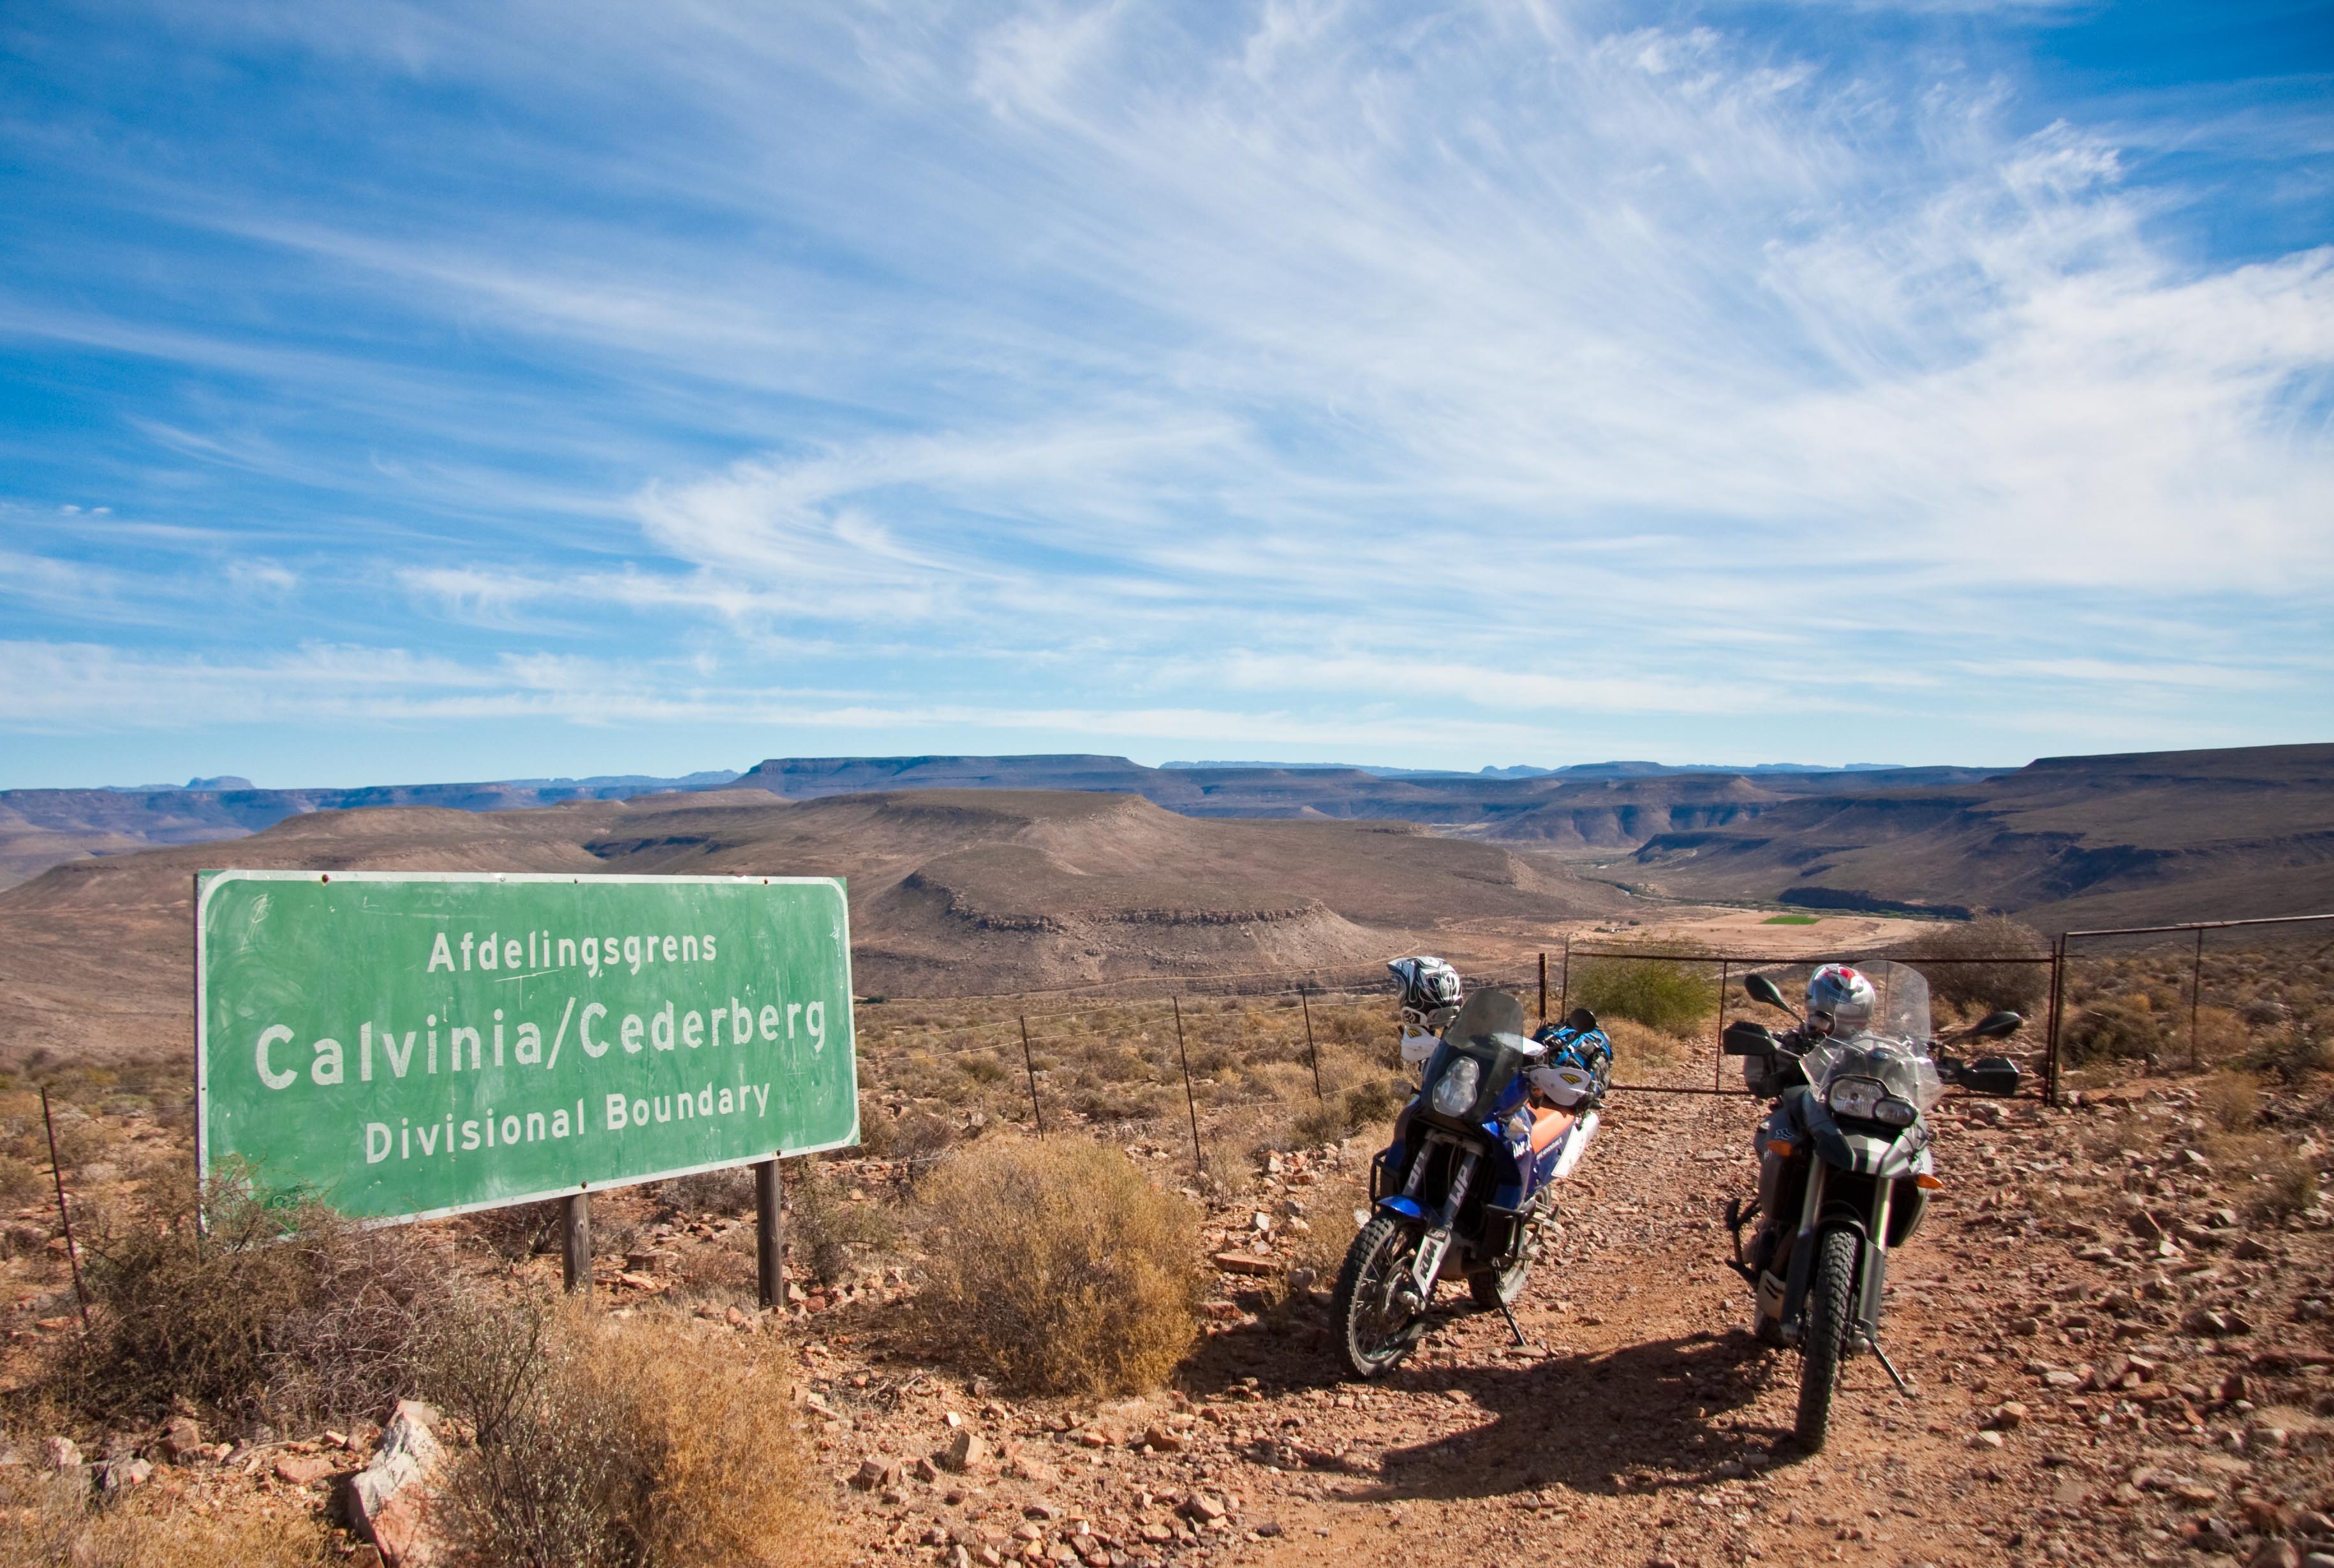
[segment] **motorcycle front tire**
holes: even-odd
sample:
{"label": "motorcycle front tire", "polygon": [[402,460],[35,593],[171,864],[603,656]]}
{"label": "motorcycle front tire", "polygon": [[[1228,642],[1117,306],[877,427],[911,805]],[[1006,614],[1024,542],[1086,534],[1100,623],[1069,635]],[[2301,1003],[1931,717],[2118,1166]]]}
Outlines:
{"label": "motorcycle front tire", "polygon": [[1403,1244],[1413,1239],[1412,1224],[1392,1215],[1380,1214],[1363,1227],[1349,1248],[1336,1283],[1331,1309],[1340,1357],[1350,1374],[1365,1379],[1376,1378],[1396,1366],[1415,1346],[1423,1316],[1414,1315],[1397,1325],[1383,1319],[1372,1304],[1383,1292],[1390,1272],[1399,1269],[1413,1248]]}
{"label": "motorcycle front tire", "polygon": [[1852,1292],[1860,1240],[1854,1231],[1841,1225],[1822,1231],[1816,1240],[1818,1250],[1808,1291],[1807,1326],[1802,1341],[1803,1367],[1794,1433],[1801,1448],[1809,1455],[1820,1451],[1827,1439],[1831,1406],[1852,1323]]}

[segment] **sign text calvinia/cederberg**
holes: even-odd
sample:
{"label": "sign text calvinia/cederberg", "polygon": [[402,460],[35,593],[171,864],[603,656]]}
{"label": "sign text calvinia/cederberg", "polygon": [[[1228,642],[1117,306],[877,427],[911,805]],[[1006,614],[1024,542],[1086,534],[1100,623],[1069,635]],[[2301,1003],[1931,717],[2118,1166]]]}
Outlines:
{"label": "sign text calvinia/cederberg", "polygon": [[[839,886],[695,879],[443,878],[415,884],[346,876],[274,883],[205,927],[224,955],[207,959],[206,982],[237,994],[207,1002],[206,1157],[229,1152],[285,1184],[313,1186],[349,1213],[374,1215],[437,1212],[849,1141],[856,1124],[846,953]],[[815,892],[833,915],[800,907]]]}

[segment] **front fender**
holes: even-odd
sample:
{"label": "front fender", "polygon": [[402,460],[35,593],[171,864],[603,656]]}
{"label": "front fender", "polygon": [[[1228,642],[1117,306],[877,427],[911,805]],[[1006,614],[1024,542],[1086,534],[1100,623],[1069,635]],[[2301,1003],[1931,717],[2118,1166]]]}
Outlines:
{"label": "front fender", "polygon": [[1424,1211],[1415,1200],[1401,1195],[1394,1195],[1379,1199],[1375,1207],[1413,1222],[1423,1222],[1425,1218]]}
{"label": "front fender", "polygon": [[1829,1165],[1857,1175],[1876,1177],[1899,1176],[1912,1172],[1926,1141],[1908,1136],[1915,1130],[1908,1128],[1904,1134],[1883,1134],[1841,1128],[1823,1104],[1810,1096],[1800,1109],[1817,1156]]}

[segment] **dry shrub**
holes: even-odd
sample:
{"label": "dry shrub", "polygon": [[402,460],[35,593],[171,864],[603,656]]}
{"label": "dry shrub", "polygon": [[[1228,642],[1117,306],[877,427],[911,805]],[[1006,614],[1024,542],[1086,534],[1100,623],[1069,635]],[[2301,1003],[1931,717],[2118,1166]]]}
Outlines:
{"label": "dry shrub", "polygon": [[1310,1146],[1336,1143],[1374,1126],[1388,1123],[1409,1097],[1411,1087],[1403,1080],[1374,1073],[1343,1091],[1313,1102],[1299,1112],[1291,1124],[1291,1135],[1301,1144]]}
{"label": "dry shrub", "polygon": [[39,1195],[43,1184],[42,1170],[32,1162],[11,1155],[0,1154],[0,1205],[15,1206],[24,1205]]}
{"label": "dry shrub", "polygon": [[377,1413],[402,1392],[416,1337],[445,1298],[443,1265],[407,1229],[359,1229],[321,1206],[273,1207],[228,1179],[215,1179],[206,1192],[210,1234],[197,1236],[191,1187],[89,1238],[85,1272],[96,1308],[92,1335],[63,1341],[44,1370],[43,1391],[93,1420],[132,1421],[157,1417],[182,1399],[233,1420],[307,1422]]}
{"label": "dry shrub", "polygon": [[102,1512],[91,1507],[84,1481],[24,1465],[0,1467],[0,1568],[317,1568],[334,1560],[322,1523],[305,1515],[277,1519],[207,1519],[172,1506],[170,1500],[135,1496]]}
{"label": "dry shrub", "polygon": [[891,1127],[891,1157],[909,1164],[911,1174],[938,1160],[954,1142],[954,1129],[945,1118],[921,1109],[904,1112]]}
{"label": "dry shrub", "polygon": [[1199,1246],[1197,1214],[1179,1198],[1153,1188],[1121,1150],[1073,1138],[1038,1142],[989,1141],[960,1153],[938,1168],[928,1186],[932,1260],[917,1307],[923,1328],[934,1341],[1008,1384],[1037,1391],[1096,1395],[1150,1389],[1162,1382],[1197,1338],[1201,1281],[1194,1266]]}
{"label": "dry shrub", "polygon": [[2153,1056],[2164,1049],[2168,1039],[2160,1017],[2143,1005],[2126,1001],[2109,999],[2094,1002],[2068,1021],[2061,1037],[2061,1049],[2068,1061],[2077,1064],[2116,1060],[2136,1060]]}
{"label": "dry shrub", "polygon": [[894,1244],[897,1231],[881,1207],[873,1203],[852,1202],[837,1191],[834,1181],[819,1161],[800,1161],[788,1207],[791,1253],[821,1282],[833,1283],[850,1269],[854,1246],[883,1247]]}
{"label": "dry shrub", "polygon": [[1602,1020],[1629,1020],[1674,1036],[1692,1035],[1711,1018],[1717,1004],[1716,973],[1702,964],[1673,959],[1611,957],[1589,957],[1577,963],[1567,985],[1567,1006],[1587,1006]]}
{"label": "dry shrub", "polygon": [[757,1202],[755,1175],[751,1166],[730,1166],[720,1169],[695,1173],[661,1184],[657,1197],[669,1208],[680,1214],[737,1215],[753,1209]]}
{"label": "dry shrub", "polygon": [[2223,1072],[2207,1082],[2198,1095],[2198,1108],[2204,1117],[2223,1132],[2241,1132],[2253,1126],[2259,1116],[2261,1099],[2257,1082],[2242,1073]]}
{"label": "dry shrub", "polygon": [[562,1244],[564,1206],[563,1201],[555,1199],[531,1204],[511,1205],[477,1212],[465,1217],[463,1224],[469,1233],[506,1261],[516,1261],[554,1250]]}
{"label": "dry shrub", "polygon": [[1686,1041],[1673,1034],[1624,1019],[1599,1021],[1614,1050],[1615,1077],[1620,1078],[1647,1068],[1671,1068],[1686,1061],[1693,1053]]}
{"label": "dry shrub", "polygon": [[2318,1196],[2317,1178],[2310,1164],[2289,1150],[2277,1137],[2265,1133],[2228,1133],[2208,1137],[2206,1148],[2214,1164],[2242,1185],[2242,1201],[2250,1215],[2256,1219],[2277,1220],[2315,1206]]}
{"label": "dry shrub", "polygon": [[1961,962],[1924,965],[1923,959],[2049,959],[2052,945],[2040,932],[2007,916],[1992,915],[1967,922],[1936,924],[1888,950],[1887,957],[1912,963],[1928,982],[1932,996],[1939,1002],[1984,1011],[2004,1009],[2030,1013],[2047,1000],[2049,973],[2047,963],[2010,962],[1992,963]]}
{"label": "dry shrub", "polygon": [[2334,1021],[2322,1013],[2310,1017],[2299,1017],[2289,1012],[2262,1031],[2243,1058],[2244,1064],[2258,1070],[2272,1073],[2287,1083],[2298,1083],[2310,1075],[2334,1070]]}
{"label": "dry shrub", "polygon": [[519,1304],[475,1302],[450,1316],[429,1361],[430,1392],[477,1435],[449,1483],[446,1519],[460,1561],[580,1568],[690,1568],[699,1564],[816,1563],[827,1553],[823,1512],[812,1498],[818,1476],[795,1426],[786,1379],[767,1344],[661,1312],[618,1321],[535,1298]]}

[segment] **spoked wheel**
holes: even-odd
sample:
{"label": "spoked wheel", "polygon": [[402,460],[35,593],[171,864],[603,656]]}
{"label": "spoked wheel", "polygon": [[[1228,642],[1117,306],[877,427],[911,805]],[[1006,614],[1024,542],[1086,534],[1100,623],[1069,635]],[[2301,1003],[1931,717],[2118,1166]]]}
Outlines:
{"label": "spoked wheel", "polygon": [[1808,1453],[1818,1452],[1825,1444],[1839,1364],[1846,1351],[1853,1317],[1851,1300],[1858,1239],[1853,1231],[1840,1226],[1821,1232],[1808,1300],[1807,1331],[1802,1343],[1804,1361],[1795,1428],[1798,1444]]}
{"label": "spoked wheel", "polygon": [[1408,1307],[1395,1294],[1415,1256],[1418,1236],[1414,1227],[1390,1215],[1382,1215],[1371,1220],[1356,1236],[1346,1255],[1336,1282],[1332,1305],[1333,1319],[1339,1328],[1339,1350],[1348,1371],[1363,1379],[1376,1378],[1398,1364],[1418,1342],[1423,1314]]}

